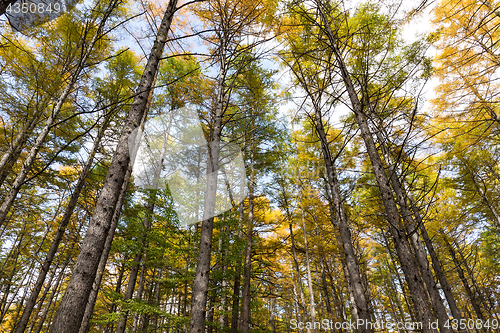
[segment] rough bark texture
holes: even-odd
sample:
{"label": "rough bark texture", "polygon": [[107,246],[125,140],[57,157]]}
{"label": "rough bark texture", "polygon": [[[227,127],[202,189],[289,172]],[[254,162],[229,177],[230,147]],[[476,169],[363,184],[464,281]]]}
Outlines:
{"label": "rough bark texture", "polygon": [[72,216],[83,188],[96,154],[100,146],[101,140],[105,132],[108,122],[106,119],[106,123],[101,127],[95,140],[86,162],[82,170],[69,202],[66,208],[58,228],[44,262],[39,273],[37,280],[25,307],[20,320],[16,328],[15,333],[20,333],[24,332],[26,328],[33,309],[39,294],[43,286],[47,274],[57,252],[61,241],[64,235],[67,226]]}
{"label": "rough bark texture", "polygon": [[222,118],[225,108],[224,104],[225,94],[225,85],[227,68],[225,50],[225,42],[222,42],[220,46],[219,62],[220,68],[217,87],[216,105],[214,115],[214,121],[209,138],[211,140],[209,148],[209,154],[207,162],[207,175],[204,199],[204,209],[200,235],[200,244],[192,295],[192,302],[189,333],[203,333],[205,330],[205,324],[206,308],[210,266],[213,227],[215,206],[215,201],[217,186],[217,179],[221,137],[222,125]]}
{"label": "rough bark texture", "polygon": [[[315,127],[321,142],[323,157],[325,163],[327,175],[329,195],[332,201],[330,209],[333,223],[337,225],[340,235],[340,245],[343,250],[344,256],[343,261],[345,264],[345,274],[351,296],[354,301],[352,305],[355,310],[356,319],[362,319],[365,323],[370,321],[371,317],[363,286],[358,262],[353,244],[348,220],[343,205],[339,184],[335,167],[333,163],[328,144],[328,140],[326,136],[320,111],[316,101],[313,100],[315,108]],[[358,332],[374,332],[371,328],[365,325],[360,325],[357,329]]]}
{"label": "rough bark texture", "polygon": [[91,220],[74,267],[73,273],[71,277],[50,331],[52,333],[77,333],[80,327],[81,322],[92,287],[106,238],[111,225],[112,218],[130,161],[129,147],[128,140],[132,131],[142,124],[146,117],[146,108],[148,99],[159,65],[177,3],[177,0],[171,0],[168,5],[158,31],[157,36],[130,110],[128,114],[114,155],[109,168],[107,176],[100,194]]}
{"label": "rough bark texture", "polygon": [[250,326],[250,312],[251,290],[251,274],[252,252],[253,224],[254,225],[254,180],[255,169],[254,171],[255,157],[254,153],[255,147],[255,142],[254,140],[255,132],[252,130],[250,144],[250,180],[248,185],[249,189],[248,205],[248,227],[246,241],[246,247],[244,263],[243,288],[243,301],[241,313],[241,321],[240,326],[242,333],[248,333]]}
{"label": "rough bark texture", "polygon": [[97,273],[88,302],[86,306],[85,311],[80,328],[79,333],[88,333],[90,326],[90,321],[97,298],[99,289],[105,269],[115,231],[121,214],[121,210],[126,196],[128,186],[132,171],[130,167],[125,178],[117,205],[116,205],[113,217],[112,222],[100,260]]}
{"label": "rough bark texture", "polygon": [[423,323],[423,333],[436,331],[429,328],[427,324],[434,320],[424,287],[422,279],[417,268],[418,263],[416,262],[407,239],[405,233],[400,224],[400,217],[384,167],[379,155],[359,99],[349,73],[337,44],[337,40],[323,11],[321,0],[317,0],[318,10],[321,16],[326,29],[326,33],[328,38],[343,80],[347,90],[354,114],[369,156],[378,186],[380,190],[389,226],[389,230],[393,239],[396,250],[412,296],[418,319]]}
{"label": "rough bark texture", "polygon": [[[389,170],[389,174],[393,189],[396,195],[404,222],[405,222],[410,241],[417,259],[421,273],[423,279],[436,317],[438,321],[440,331],[446,333],[453,333],[452,328],[444,326],[449,321],[449,317],[437,288],[435,279],[431,271],[425,250],[419,237],[418,230],[407,202],[406,198],[407,196],[403,189],[402,185],[399,179],[400,173],[397,167],[393,162],[380,132],[377,132],[377,137]],[[424,223],[421,219],[419,222]]]}

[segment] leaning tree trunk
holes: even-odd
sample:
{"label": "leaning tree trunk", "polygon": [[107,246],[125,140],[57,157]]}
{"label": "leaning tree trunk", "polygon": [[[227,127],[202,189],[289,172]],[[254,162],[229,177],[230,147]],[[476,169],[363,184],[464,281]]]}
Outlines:
{"label": "leaning tree trunk", "polygon": [[88,302],[86,306],[85,311],[80,328],[79,333],[88,333],[90,326],[90,319],[92,315],[97,298],[100,286],[105,269],[115,231],[119,221],[123,204],[124,203],[130,178],[132,173],[132,168],[129,166],[122,188],[114,213],[111,226],[107,237],[103,252],[102,252],[97,273]]}
{"label": "leaning tree trunk", "polygon": [[376,133],[384,157],[388,166],[389,176],[401,210],[401,214],[406,225],[407,232],[417,260],[419,264],[420,271],[430,298],[431,304],[437,319],[440,331],[444,333],[453,333],[451,327],[444,326],[449,323],[449,317],[437,288],[435,279],[431,271],[427,255],[419,237],[418,229],[413,218],[412,213],[407,203],[406,196],[399,178],[399,170],[393,161],[389,153],[388,149],[380,132]]}
{"label": "leaning tree trunk", "polygon": [[464,288],[478,318],[484,322],[487,321],[480,307],[479,303],[475,294],[472,290],[466,277],[459,261],[454,250],[452,245],[447,240],[447,236],[443,236],[444,240],[450,254],[457,270],[458,275],[463,284]]}
{"label": "leaning tree trunk", "polygon": [[143,123],[147,115],[147,101],[156,75],[166,42],[171,23],[176,9],[177,0],[170,0],[161,23],[151,52],[130,110],[125,121],[124,127],[108,171],[107,176],[100,194],[91,220],[74,267],[73,273],[69,282],[50,331],[52,333],[77,333],[79,329],[93,284],[100,259],[111,223],[112,218],[130,161],[130,157],[128,139],[132,132]]}
{"label": "leaning tree trunk", "polygon": [[417,268],[418,263],[416,262],[407,239],[407,235],[401,225],[399,213],[389,183],[384,166],[379,155],[365,116],[363,112],[363,107],[359,99],[347,68],[337,45],[338,40],[335,36],[323,11],[321,0],[317,0],[319,12],[326,29],[326,33],[328,38],[343,80],[347,90],[354,114],[369,156],[381,195],[389,225],[389,230],[393,239],[396,250],[412,296],[418,319],[423,325],[423,333],[436,331],[428,327],[428,323],[434,320],[424,286],[422,279]]}
{"label": "leaning tree trunk", "polygon": [[78,79],[82,71],[87,65],[87,61],[96,43],[103,37],[102,34],[106,22],[112,13],[121,2],[121,0],[115,0],[110,2],[106,11],[94,35],[76,67],[75,71],[63,91],[41,131],[37,137],[9,191],[5,197],[0,209],[0,227],[4,224],[7,216],[27,176],[36,160],[38,153],[58,116]]}
{"label": "leaning tree trunk", "polygon": [[67,226],[70,221],[86,180],[88,176],[96,154],[100,146],[101,140],[104,134],[110,119],[108,118],[99,130],[98,134],[94,142],[86,162],[82,170],[60,223],[57,231],[54,237],[50,248],[43,263],[36,282],[29,299],[24,309],[23,313],[15,331],[15,333],[20,333],[24,332],[28,324],[32,312],[39,294],[43,286],[46,276],[58,250],[61,241],[64,235]]}
{"label": "leaning tree trunk", "polygon": [[[312,97],[315,110],[315,118],[314,125],[318,134],[321,143],[323,158],[326,168],[328,184],[327,185],[329,196],[333,202],[330,205],[330,213],[333,224],[337,226],[340,234],[339,245],[343,250],[344,255],[343,262],[345,269],[346,280],[353,302],[352,306],[356,315],[356,320],[361,319],[365,324],[371,321],[371,316],[363,286],[358,262],[352,240],[351,232],[343,204],[336,170],[331,155],[326,134],[324,129],[322,116],[319,107],[318,102]],[[357,331],[370,333],[374,330],[367,325],[357,326]]]}
{"label": "leaning tree trunk", "polygon": [[[432,264],[439,281],[442,289],[444,293],[451,312],[454,318],[460,322],[462,316],[451,290],[451,287],[445,275],[441,264],[428,233],[419,210],[411,192],[408,189],[407,183],[403,177],[402,182],[403,188],[406,192],[411,207],[415,217],[416,222],[419,227],[425,244],[431,258]],[[463,330],[459,330],[459,332],[463,332]]]}

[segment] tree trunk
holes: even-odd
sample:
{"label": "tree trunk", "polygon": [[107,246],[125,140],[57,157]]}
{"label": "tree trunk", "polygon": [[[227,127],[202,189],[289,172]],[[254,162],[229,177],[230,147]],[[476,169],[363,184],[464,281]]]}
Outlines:
{"label": "tree trunk", "polygon": [[[408,189],[405,179],[403,178],[402,184],[404,189],[406,189],[406,193],[410,202],[411,207],[415,217],[417,223],[420,229],[422,237],[431,258],[432,264],[435,272],[437,276],[442,289],[444,293],[448,304],[454,318],[460,322],[462,318],[461,314],[459,310],[449,284],[443,270],[439,259],[437,255],[424,223],[412,194]],[[459,332],[463,332],[463,330],[459,330]]]}
{"label": "tree trunk", "polygon": [[255,163],[255,131],[252,130],[250,142],[250,180],[248,185],[249,189],[248,204],[248,227],[246,241],[246,247],[244,264],[243,291],[243,303],[241,313],[241,321],[240,326],[242,333],[248,333],[250,325],[250,313],[251,291],[251,275],[252,253],[253,226],[254,224],[254,193],[255,171],[254,167]]}
{"label": "tree trunk", "polygon": [[[236,261],[235,274],[235,278],[233,287],[232,304],[232,312],[230,333],[237,333],[239,320],[239,307],[241,276],[241,268],[242,264],[241,255],[239,255]],[[241,226],[243,219],[244,202],[242,201],[239,205],[239,225]],[[241,231],[238,231],[237,238],[238,242],[242,237]]]}
{"label": "tree trunk", "polygon": [[329,315],[332,314],[332,310],[331,305],[328,288],[326,278],[325,270],[323,262],[323,256],[321,253],[320,257],[321,275],[321,285],[323,292],[325,300],[326,311]]}
{"label": "tree trunk", "polygon": [[478,318],[484,322],[487,321],[483,314],[475,294],[472,290],[470,286],[459,261],[454,250],[452,245],[447,240],[446,236],[444,236],[444,241],[452,258],[452,259],[457,270],[458,275],[463,284],[464,288]]}
{"label": "tree trunk", "polygon": [[420,276],[417,268],[418,266],[412,253],[404,231],[401,227],[399,214],[388,179],[371,133],[361,104],[337,44],[338,40],[335,36],[323,11],[323,7],[320,0],[316,0],[318,4],[318,10],[326,29],[326,33],[328,38],[343,80],[347,90],[359,129],[367,150],[382,197],[389,225],[389,230],[392,236],[396,250],[412,296],[418,319],[423,325],[422,331],[425,333],[436,331],[428,327],[428,323],[434,320],[431,310],[431,307],[428,301],[423,282]]}
{"label": "tree trunk", "polygon": [[220,70],[218,79],[216,101],[213,126],[210,130],[208,155],[207,160],[207,173],[204,197],[204,203],[203,220],[201,226],[199,251],[197,261],[195,277],[193,287],[191,312],[189,333],[203,333],[205,329],[205,319],[210,266],[212,240],[215,205],[215,201],[217,189],[217,178],[219,167],[219,160],[222,126],[222,118],[225,111],[225,88],[227,71],[226,44],[226,32],[219,47],[219,59]]}
{"label": "tree trunk", "polygon": [[357,332],[362,333],[370,333],[374,331],[366,324],[372,320],[371,317],[362,282],[359,265],[353,244],[348,220],[344,208],[337,176],[337,172],[332,159],[326,134],[324,129],[322,117],[318,101],[310,94],[315,110],[314,125],[321,143],[323,158],[326,168],[328,184],[327,185],[330,199],[331,197],[330,211],[332,223],[338,228],[340,235],[340,240],[338,237],[339,246],[344,254],[343,262],[345,263],[345,271],[346,279],[353,302],[352,306],[354,311],[356,321],[360,318],[365,324],[357,326]]}
{"label": "tree trunk", "polygon": [[[304,216],[304,212],[301,207],[301,212],[302,228],[304,235],[304,243],[306,259],[306,268],[308,280],[309,301],[310,305],[310,310],[311,322],[316,322],[316,306],[314,297],[314,293],[310,266],[310,262],[308,245],[307,240],[307,235]],[[313,332],[315,333],[319,332],[315,326],[313,328]]]}
{"label": "tree trunk", "polygon": [[406,290],[408,289],[407,285],[402,278],[398,270],[397,261],[393,254],[392,250],[390,247],[390,243],[386,235],[382,231],[385,242],[385,246],[389,254],[390,260],[392,262],[392,266],[387,260],[387,264],[390,270],[392,269],[392,274],[396,276],[404,297],[406,306],[413,322],[417,321],[416,315],[414,311],[414,307],[408,295],[411,294]]}
{"label": "tree trunk", "polygon": [[[397,198],[403,219],[406,225],[407,232],[417,260],[419,264],[420,271],[423,279],[436,317],[437,318],[440,331],[446,333],[454,333],[450,326],[446,327],[445,324],[449,324],[449,317],[437,288],[435,279],[431,271],[425,250],[418,235],[418,228],[415,224],[411,211],[407,203],[405,194],[403,188],[399,179],[400,175],[395,164],[394,164],[386,146],[383,138],[380,132],[376,133],[381,150],[388,166],[389,175],[393,189]],[[418,221],[423,224],[423,221]]]}
{"label": "tree trunk", "polygon": [[90,328],[90,321],[97,298],[103,275],[104,275],[106,265],[114,235],[120,217],[123,204],[127,193],[127,189],[132,172],[132,168],[129,167],[122,188],[118,202],[116,206],[111,225],[100,260],[98,269],[96,274],[96,278],[93,285],[85,311],[80,328],[79,333],[87,333]]}
{"label": "tree trunk", "polygon": [[130,161],[129,147],[128,140],[131,133],[144,122],[147,114],[146,109],[148,100],[167,38],[168,33],[176,7],[177,0],[170,0],[159,28],[156,39],[131,107],[129,112],[105,181],[101,191],[91,220],[79,254],[76,261],[72,275],[51,328],[50,333],[78,333],[85,309],[92,287],[107,235],[111,225],[112,218]]}
{"label": "tree trunk", "polygon": [[[308,319],[308,312],[306,306],[305,295],[304,295],[302,279],[300,269],[298,262],[298,259],[296,254],[296,250],[294,236],[292,226],[290,222],[289,226],[291,242],[292,242],[292,253],[295,269],[297,273],[297,277],[298,287],[299,291],[300,303],[298,303],[300,309],[304,315],[306,322]],[[310,333],[310,329],[307,329],[308,333]]]}
{"label": "tree trunk", "polygon": [[100,146],[101,140],[104,134],[110,119],[106,119],[104,124],[99,130],[98,134],[77,182],[65,211],[46,257],[39,272],[37,280],[29,298],[20,320],[17,326],[15,333],[20,333],[24,332],[26,328],[33,309],[39,294],[43,286],[46,276],[58,250],[61,241],[64,235],[66,228],[70,221],[86,180],[88,176],[96,154]]}

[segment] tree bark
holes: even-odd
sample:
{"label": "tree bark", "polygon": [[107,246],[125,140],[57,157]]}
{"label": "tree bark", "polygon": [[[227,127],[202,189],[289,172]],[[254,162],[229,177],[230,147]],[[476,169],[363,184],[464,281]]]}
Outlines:
{"label": "tree bark", "polygon": [[464,288],[478,318],[484,322],[487,321],[481,309],[475,294],[472,290],[461,266],[460,262],[457,257],[452,245],[447,240],[446,236],[444,236],[444,241],[447,247],[455,266],[457,270],[458,275],[463,284]]}
{"label": "tree bark", "polygon": [[[400,208],[402,217],[406,225],[406,229],[417,260],[419,264],[420,271],[426,287],[436,318],[437,318],[440,331],[446,333],[454,333],[450,326],[446,327],[445,324],[449,323],[449,317],[437,288],[435,279],[431,271],[425,250],[418,235],[418,226],[416,226],[410,209],[406,200],[407,195],[405,195],[402,185],[398,177],[405,177],[399,174],[397,166],[393,162],[383,138],[380,132],[376,132],[381,150],[388,166],[389,177]],[[418,222],[423,224],[422,219]]]}
{"label": "tree bark", "polygon": [[86,180],[88,176],[96,154],[100,146],[101,140],[104,134],[110,119],[106,119],[104,124],[99,130],[98,134],[94,142],[91,150],[74,189],[69,202],[66,208],[56,233],[54,236],[52,243],[40,270],[37,280],[26,305],[23,311],[23,313],[15,331],[15,333],[20,333],[24,332],[26,328],[33,309],[39,294],[42,288],[50,267],[54,259],[67,227],[70,221]]}
{"label": "tree bark", "polygon": [[424,287],[422,279],[417,269],[418,265],[412,253],[403,228],[401,228],[399,213],[389,183],[384,167],[379,155],[364,113],[362,105],[359,99],[347,68],[337,45],[337,40],[323,11],[323,7],[320,0],[316,0],[318,5],[318,9],[323,23],[326,29],[326,33],[328,38],[343,80],[346,87],[355,117],[371,162],[378,186],[380,190],[389,225],[389,230],[393,238],[396,250],[412,296],[418,319],[423,325],[423,333],[436,331],[428,327],[428,323],[434,320]]}
{"label": "tree bark", "polygon": [[103,187],[101,191],[88,229],[75,264],[74,269],[53,324],[49,333],[78,333],[85,309],[92,287],[107,235],[111,225],[112,218],[130,161],[129,147],[128,140],[131,133],[144,122],[147,114],[146,110],[147,103],[158,68],[178,0],[170,0],[159,28],[156,39],[130,110],[125,121],[124,127],[106,177]]}
{"label": "tree bark", "polygon": [[[321,143],[323,158],[325,164],[327,175],[329,195],[331,199],[330,210],[332,224],[338,228],[340,235],[340,239],[337,238],[339,245],[343,250],[344,256],[343,261],[345,264],[345,274],[349,289],[353,302],[352,306],[354,310],[356,320],[361,319],[365,324],[371,321],[371,316],[363,286],[358,261],[352,241],[351,233],[348,220],[345,212],[341,195],[339,183],[337,177],[337,172],[332,159],[329,147],[327,136],[324,129],[322,117],[318,102],[311,94],[315,111],[314,120],[314,125]],[[370,333],[374,331],[367,325],[359,325],[356,332],[363,333]]]}
{"label": "tree bark", "polygon": [[96,278],[93,285],[85,311],[79,331],[79,333],[87,333],[90,328],[90,321],[97,298],[103,275],[104,275],[106,265],[117,225],[120,218],[122,207],[127,193],[127,189],[132,172],[132,168],[129,167],[125,178],[117,205],[116,205],[111,225],[101,257],[96,275]]}
{"label": "tree bark", "polygon": [[217,178],[219,167],[219,160],[222,126],[222,118],[225,111],[225,91],[226,77],[228,68],[226,51],[227,41],[227,32],[224,32],[219,49],[218,59],[220,68],[217,85],[216,105],[215,106],[213,127],[210,128],[206,184],[204,196],[204,203],[203,220],[201,225],[200,240],[200,244],[193,287],[192,298],[192,302],[189,333],[203,333],[205,330],[205,322],[210,265],[215,203],[217,188]]}
{"label": "tree bark", "polygon": [[248,204],[248,227],[246,241],[246,247],[244,264],[243,291],[243,301],[241,313],[241,321],[240,326],[242,333],[248,333],[250,325],[250,313],[251,291],[251,275],[252,253],[253,226],[254,224],[254,192],[255,170],[254,166],[255,164],[255,132],[252,129],[250,143],[250,180],[248,185],[249,189]]}

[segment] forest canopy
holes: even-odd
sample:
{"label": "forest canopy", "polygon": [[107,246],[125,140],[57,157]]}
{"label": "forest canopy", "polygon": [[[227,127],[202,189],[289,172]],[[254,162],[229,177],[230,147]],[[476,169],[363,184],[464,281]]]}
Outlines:
{"label": "forest canopy", "polygon": [[499,332],[500,324],[500,0],[379,1],[291,0],[88,0],[84,1],[0,0],[0,332],[29,333],[145,332],[234,333],[404,332],[441,333]]}

